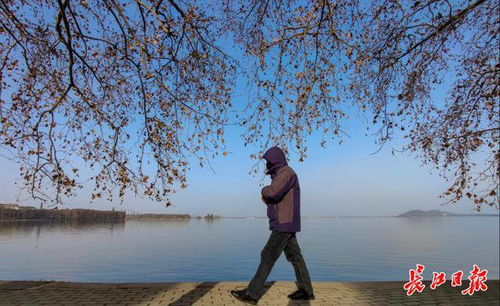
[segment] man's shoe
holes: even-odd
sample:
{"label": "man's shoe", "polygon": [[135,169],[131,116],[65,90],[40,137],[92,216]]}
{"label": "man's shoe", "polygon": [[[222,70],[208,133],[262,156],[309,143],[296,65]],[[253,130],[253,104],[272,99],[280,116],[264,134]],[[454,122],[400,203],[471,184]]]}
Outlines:
{"label": "man's shoe", "polygon": [[292,293],[288,295],[288,298],[290,298],[296,295],[302,291],[304,290],[301,289],[299,289],[297,290]]}
{"label": "man's shoe", "polygon": [[253,304],[251,305],[256,305],[258,301],[259,300],[252,297],[249,295],[248,294],[246,289],[241,289],[243,290],[231,290],[231,293],[234,297],[243,302]]}
{"label": "man's shoe", "polygon": [[294,292],[288,295],[288,299],[289,298],[292,300],[313,300],[315,299],[314,294],[308,294],[305,290],[301,289],[299,289]]}

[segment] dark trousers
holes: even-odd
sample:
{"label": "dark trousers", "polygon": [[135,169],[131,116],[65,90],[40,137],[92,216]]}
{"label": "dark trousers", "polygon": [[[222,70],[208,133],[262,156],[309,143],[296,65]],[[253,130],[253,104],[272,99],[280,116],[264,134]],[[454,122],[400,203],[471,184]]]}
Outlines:
{"label": "dark trousers", "polygon": [[309,274],[298,243],[295,233],[291,233],[276,231],[273,230],[268,240],[261,253],[261,260],[259,266],[255,275],[247,287],[247,291],[249,295],[255,298],[260,298],[265,282],[275,263],[283,251],[287,259],[293,266],[297,280],[297,286],[299,289],[303,289],[310,294],[312,294],[313,290]]}

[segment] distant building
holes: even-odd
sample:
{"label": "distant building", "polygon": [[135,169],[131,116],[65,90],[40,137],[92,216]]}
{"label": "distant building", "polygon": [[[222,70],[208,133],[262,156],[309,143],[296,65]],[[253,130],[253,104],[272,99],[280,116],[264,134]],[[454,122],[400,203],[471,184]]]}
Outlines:
{"label": "distant building", "polygon": [[0,208],[11,209],[17,209],[15,210],[24,209],[36,209],[35,207],[31,206],[23,206],[15,204],[0,204]]}

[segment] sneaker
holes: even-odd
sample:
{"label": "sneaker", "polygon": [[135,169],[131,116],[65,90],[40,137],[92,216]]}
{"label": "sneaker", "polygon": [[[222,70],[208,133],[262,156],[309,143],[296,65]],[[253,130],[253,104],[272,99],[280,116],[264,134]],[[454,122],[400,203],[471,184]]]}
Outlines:
{"label": "sneaker", "polygon": [[288,295],[288,299],[289,298],[292,300],[313,300],[315,299],[314,294],[308,294],[305,290],[301,289],[299,289],[294,292]]}
{"label": "sneaker", "polygon": [[237,299],[243,302],[253,304],[251,305],[256,305],[258,301],[259,300],[252,297],[249,295],[248,294],[246,289],[241,289],[243,290],[231,290],[231,294]]}

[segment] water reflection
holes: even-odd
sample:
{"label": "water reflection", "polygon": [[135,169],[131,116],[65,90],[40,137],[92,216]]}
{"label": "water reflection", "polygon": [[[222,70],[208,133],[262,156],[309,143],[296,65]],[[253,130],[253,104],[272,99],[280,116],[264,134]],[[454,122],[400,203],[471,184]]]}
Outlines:
{"label": "water reflection", "polygon": [[106,231],[112,234],[116,231],[123,231],[125,226],[125,221],[109,222],[99,222],[77,221],[55,221],[42,221],[24,220],[22,221],[0,221],[0,236],[29,236],[34,234],[34,237],[38,240],[43,232],[58,232],[62,233],[69,232],[80,232],[84,231],[89,232]]}
{"label": "water reflection", "polygon": [[[182,220],[129,220],[117,223],[103,222],[98,223],[29,221],[0,221],[0,280],[39,279],[101,282],[233,281],[248,281],[253,275],[259,263],[260,253],[270,234],[267,219],[193,218]],[[305,218],[302,223],[302,230],[297,236],[313,281],[336,281],[407,280],[409,268],[414,268],[415,264],[424,264],[426,268],[424,279],[432,278],[432,271],[444,271],[448,274],[457,270],[470,271],[473,263],[489,270],[488,277],[498,278],[499,268],[499,222],[497,218],[450,217],[446,218],[349,218],[321,219]],[[281,255],[268,280],[295,280],[292,266]]]}

